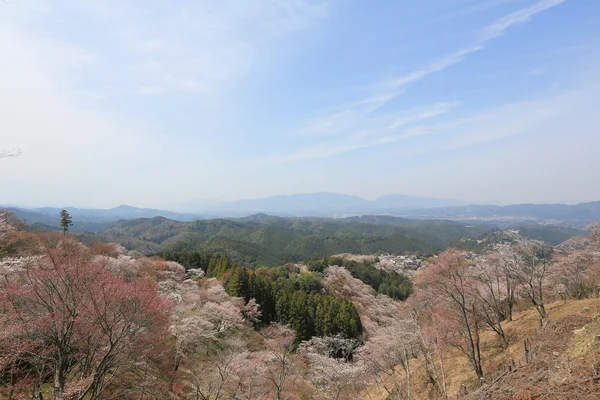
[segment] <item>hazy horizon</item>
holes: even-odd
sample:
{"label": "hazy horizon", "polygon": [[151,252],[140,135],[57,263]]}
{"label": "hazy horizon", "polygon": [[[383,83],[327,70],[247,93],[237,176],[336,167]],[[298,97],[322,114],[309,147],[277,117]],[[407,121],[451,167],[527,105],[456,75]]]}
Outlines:
{"label": "hazy horizon", "polygon": [[0,64],[0,151],[21,148],[22,156],[0,160],[0,204],[110,208],[121,204],[160,209],[203,199],[241,200],[295,193],[336,192],[372,199],[393,193],[460,200],[473,204],[574,203],[600,200],[600,165],[597,103],[600,92],[600,2],[565,0],[430,0],[408,4],[387,0],[375,3],[330,0],[190,1],[171,3],[158,0],[58,1],[21,0],[0,2],[0,49],[6,61]]}
{"label": "hazy horizon", "polygon": [[[46,208],[69,208],[106,210],[124,206],[139,208],[157,209],[167,211],[185,213],[201,213],[204,211],[219,211],[219,206],[230,204],[234,204],[249,201],[264,200],[281,197],[306,196],[310,195],[327,194],[345,196],[349,196],[372,202],[387,196],[405,196],[415,198],[421,198],[422,196],[409,195],[397,193],[391,193],[373,198],[371,198],[343,193],[320,191],[322,192],[313,192],[282,194],[263,197],[246,198],[235,200],[209,199],[200,199],[184,200],[178,203],[166,204],[155,206],[144,206],[136,204],[131,204],[122,202],[100,207],[96,207],[84,204],[54,203],[0,203],[0,206],[4,206],[29,209]],[[525,204],[546,205],[560,204],[569,205],[600,201],[600,199],[580,202],[562,202],[514,203],[507,203],[499,201],[478,202],[460,199],[453,199],[430,197],[423,196],[424,199],[455,201],[462,203],[456,206],[465,205],[476,205],[505,206]],[[409,207],[415,209],[417,209],[421,207]],[[440,207],[452,207],[452,205]]]}

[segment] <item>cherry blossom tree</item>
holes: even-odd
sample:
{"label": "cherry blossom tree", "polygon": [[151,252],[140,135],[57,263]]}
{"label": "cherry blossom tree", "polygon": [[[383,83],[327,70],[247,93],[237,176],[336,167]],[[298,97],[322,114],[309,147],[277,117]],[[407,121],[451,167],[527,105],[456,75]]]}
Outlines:
{"label": "cherry blossom tree", "polygon": [[[435,384],[439,393],[446,396],[446,386],[444,365],[440,343],[440,336],[438,327],[435,316],[429,304],[418,297],[413,297],[411,300],[413,307],[411,311],[411,317],[418,337],[417,342],[417,347],[420,351],[421,355],[419,359],[426,374],[429,382]],[[437,359],[439,363],[439,369],[441,376],[438,372],[438,367],[435,360],[435,355],[437,355]]]}
{"label": "cherry blossom tree", "polygon": [[8,233],[13,231],[16,229],[11,225],[10,225],[6,219],[6,214],[1,212],[0,213],[0,239],[4,238]]}
{"label": "cherry blossom tree", "polygon": [[267,349],[263,362],[265,366],[266,379],[273,389],[273,397],[277,400],[281,400],[287,383],[294,372],[293,368],[294,366],[291,354],[292,347],[294,342],[295,336],[292,330],[285,326],[277,324],[272,324],[261,332],[264,338]]}
{"label": "cherry blossom tree", "polygon": [[0,343],[0,352],[4,355],[2,368],[23,369],[22,374],[32,376],[24,360],[37,359],[35,369],[51,376],[55,398],[80,398],[99,399],[136,365],[140,365],[152,359],[166,337],[171,305],[158,294],[156,282],[144,277],[127,282],[107,270],[104,264],[92,261],[79,243],[71,239],[51,237],[44,241],[44,253],[10,274],[5,274],[0,284],[0,308],[4,311],[0,317],[0,325],[4,334]]}
{"label": "cherry blossom tree", "polygon": [[190,369],[191,378],[191,384],[193,391],[193,397],[197,400],[208,400],[231,399],[235,397],[241,385],[243,376],[239,375],[237,367],[248,355],[244,345],[241,341],[235,339],[229,339],[220,344],[225,348],[214,352],[206,356],[198,363]]}
{"label": "cherry blossom tree", "polygon": [[242,308],[242,313],[245,319],[252,324],[255,325],[259,324],[262,313],[260,309],[260,304],[258,304],[254,298],[251,298],[246,305]]}
{"label": "cherry blossom tree", "polygon": [[505,248],[489,255],[488,258],[491,263],[499,267],[504,281],[504,309],[505,319],[512,322],[513,314],[513,310],[516,299],[516,294],[518,290],[519,283],[515,269],[518,265],[519,257],[513,246]]}
{"label": "cherry blossom tree", "polygon": [[411,377],[410,360],[415,357],[413,349],[417,344],[419,339],[417,329],[413,320],[399,320],[384,329],[386,330],[374,337],[361,355],[366,359],[370,368],[378,377],[377,384],[385,390],[389,399],[411,399]]}
{"label": "cherry blossom tree", "polygon": [[476,310],[477,305],[476,290],[472,276],[472,264],[467,258],[467,252],[452,249],[445,251],[426,265],[419,274],[416,283],[417,287],[431,297],[434,304],[434,312],[438,323],[445,326],[443,332],[447,332],[446,337],[449,343],[457,347],[467,356],[475,372],[479,378],[483,377],[480,343],[480,334],[481,324],[480,317]]}
{"label": "cherry blossom tree", "polygon": [[176,293],[180,298],[170,330],[175,338],[175,352],[170,387],[172,392],[176,392],[176,386],[181,386],[192,399],[203,399],[232,398],[242,383],[243,374],[238,367],[247,356],[246,348],[237,337],[244,324],[244,317],[242,313],[243,300],[227,295],[222,286],[216,279],[210,279],[199,285],[194,280],[185,280],[181,282],[175,279],[168,279],[162,282],[162,290],[172,296]]}
{"label": "cherry blossom tree", "polygon": [[309,361],[309,366],[310,370],[309,377],[311,381],[317,389],[317,398],[330,400],[349,399],[359,399],[358,392],[364,387],[364,383],[362,379],[367,369],[365,364],[360,361],[350,361],[345,359],[333,358],[308,349],[307,357]]}
{"label": "cherry blossom tree", "polygon": [[581,299],[592,296],[597,296],[600,290],[600,254],[587,250],[583,251],[575,251],[559,259],[556,265],[556,269],[552,273],[552,278],[556,285],[561,289],[564,299],[568,298]]}
{"label": "cherry blossom tree", "polygon": [[528,243],[524,244],[520,244],[516,249],[520,257],[519,261],[515,266],[514,273],[521,285],[524,293],[530,300],[538,312],[542,320],[547,319],[547,314],[545,306],[545,297],[544,299],[546,281],[549,270],[553,262],[551,253],[551,249],[540,245],[536,243]]}
{"label": "cherry blossom tree", "polygon": [[589,233],[588,237],[595,243],[596,243],[600,244],[600,223],[592,223],[586,227],[586,229]]}
{"label": "cherry blossom tree", "polygon": [[[475,294],[477,305],[476,309],[478,314],[485,324],[497,334],[503,348],[508,347],[508,340],[504,330],[502,324],[506,317],[506,300],[507,296],[511,295],[512,286],[507,282],[511,282],[506,276],[506,271],[503,267],[503,262],[499,257],[491,256],[478,257],[473,268],[473,278],[477,282]],[[512,302],[515,300],[508,300]]]}

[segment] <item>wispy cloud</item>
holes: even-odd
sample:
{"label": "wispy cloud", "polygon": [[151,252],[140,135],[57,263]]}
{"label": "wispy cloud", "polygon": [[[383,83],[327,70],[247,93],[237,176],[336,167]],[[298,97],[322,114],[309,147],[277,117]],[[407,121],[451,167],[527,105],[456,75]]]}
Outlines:
{"label": "wispy cloud", "polygon": [[435,104],[431,107],[417,110],[413,110],[405,115],[394,118],[388,127],[390,129],[394,129],[415,123],[421,121],[437,117],[447,113],[461,104],[457,101],[455,102],[444,102]]}
{"label": "wispy cloud", "polygon": [[483,50],[486,46],[488,42],[502,35],[512,26],[524,23],[530,20],[537,14],[565,2],[566,0],[543,0],[536,3],[531,6],[506,15],[496,20],[481,30],[478,35],[477,41],[472,45],[454,52],[437,60],[425,67],[402,76],[381,83],[383,93],[387,93],[397,91],[398,89],[423,79],[429,75],[442,71],[465,60],[468,55]]}
{"label": "wispy cloud", "polygon": [[[374,115],[381,108],[408,90],[408,86],[424,79],[432,74],[441,72],[452,66],[462,62],[470,55],[486,48],[488,42],[501,36],[511,27],[531,20],[535,15],[562,3],[567,0],[541,0],[530,6],[496,19],[477,33],[474,43],[440,58],[421,68],[400,76],[376,83],[368,96],[338,107],[338,111],[316,118],[306,125],[302,132],[330,136],[337,135],[343,137],[336,143],[317,143],[309,146],[294,155],[278,157],[279,161],[324,157],[364,147],[378,146],[426,134],[428,129],[411,126],[416,123],[441,116],[450,112],[459,105],[459,101],[437,103],[427,107],[395,112],[396,116]],[[356,143],[357,138],[368,137],[369,141]],[[390,132],[405,127],[410,129],[400,132]]]}
{"label": "wispy cloud", "polygon": [[532,17],[541,12],[565,2],[567,0],[542,0],[527,8],[522,9],[498,19],[493,23],[484,29],[481,33],[481,42],[486,42],[500,36],[509,28],[514,25],[521,24],[531,20]]}
{"label": "wispy cloud", "polygon": [[352,123],[351,119],[353,116],[352,110],[345,110],[339,112],[327,115],[323,117],[317,118],[309,122],[302,130],[304,133],[313,134],[320,134],[325,133],[330,134],[337,133],[335,130]]}
{"label": "wispy cloud", "polygon": [[[403,157],[438,153],[484,143],[530,132],[554,119],[560,118],[575,108],[577,104],[589,101],[596,88],[585,88],[557,94],[548,98],[542,98],[515,102],[477,112],[438,123],[431,123],[409,126],[402,129],[386,130],[384,122],[374,130],[379,134],[374,136],[373,131],[360,132],[347,140],[321,142],[292,153],[267,157],[259,160],[258,165],[268,165],[311,160],[329,157],[350,151],[379,146],[396,142],[403,142],[402,153]],[[427,146],[423,146],[422,142],[411,140],[425,135],[435,136],[435,141],[427,141]],[[449,109],[450,105],[437,105],[437,110]],[[420,122],[428,119],[426,111],[421,114]],[[434,117],[435,106],[431,108],[430,118]]]}

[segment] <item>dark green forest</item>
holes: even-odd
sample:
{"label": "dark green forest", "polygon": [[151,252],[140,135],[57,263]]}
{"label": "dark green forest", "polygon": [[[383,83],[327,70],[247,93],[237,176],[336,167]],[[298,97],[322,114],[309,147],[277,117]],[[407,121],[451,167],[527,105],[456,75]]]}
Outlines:
{"label": "dark green forest", "polygon": [[412,292],[412,283],[409,277],[394,271],[379,269],[373,265],[366,262],[360,262],[334,257],[320,260],[316,259],[308,261],[308,268],[312,271],[322,272],[328,266],[335,265],[345,267],[353,276],[371,287],[378,293],[384,294],[394,299],[405,300]]}
{"label": "dark green forest", "polygon": [[250,299],[254,299],[260,306],[261,317],[255,323],[256,327],[266,326],[272,322],[280,322],[288,325],[296,332],[296,342],[307,340],[314,336],[328,336],[341,335],[347,338],[360,339],[362,334],[362,324],[354,304],[348,299],[336,297],[324,293],[321,283],[322,275],[317,272],[301,272],[291,264],[272,268],[260,267],[254,272],[236,263],[232,264],[226,255],[203,252],[167,252],[160,253],[166,259],[179,262],[187,268],[202,268],[209,278],[217,278],[222,281],[226,291],[229,295],[243,298],[247,304]]}

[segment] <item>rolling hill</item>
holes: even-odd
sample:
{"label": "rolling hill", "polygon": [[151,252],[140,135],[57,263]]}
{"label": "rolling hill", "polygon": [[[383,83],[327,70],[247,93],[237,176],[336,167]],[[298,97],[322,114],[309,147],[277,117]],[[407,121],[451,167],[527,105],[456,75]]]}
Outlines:
{"label": "rolling hill", "polygon": [[482,231],[488,227],[471,227],[452,221],[426,221],[395,219],[395,224],[366,222],[369,218],[360,219],[284,218],[259,214],[237,220],[227,219],[217,219],[186,222],[181,222],[159,217],[119,221],[94,234],[78,234],[83,242],[106,241],[116,242],[126,247],[148,253],[164,250],[201,250],[225,252],[233,258],[251,265],[278,265],[291,261],[307,260],[314,255],[325,256],[347,252],[371,254],[381,252],[401,253],[412,252],[431,254],[456,243],[463,237]]}

